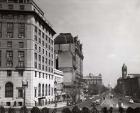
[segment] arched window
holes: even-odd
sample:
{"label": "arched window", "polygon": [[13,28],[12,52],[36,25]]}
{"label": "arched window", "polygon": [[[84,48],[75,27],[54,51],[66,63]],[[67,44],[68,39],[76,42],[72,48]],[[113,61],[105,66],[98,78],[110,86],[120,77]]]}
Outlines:
{"label": "arched window", "polygon": [[44,84],[42,84],[42,96],[44,96]]}
{"label": "arched window", "polygon": [[41,96],[41,84],[39,82],[38,89],[38,96]]}
{"label": "arched window", "polygon": [[45,95],[47,96],[47,88],[48,90],[47,86],[48,87],[46,83],[46,89],[45,87],[46,91]]}
{"label": "arched window", "polygon": [[5,97],[13,97],[13,84],[10,82],[9,82],[5,84]]}

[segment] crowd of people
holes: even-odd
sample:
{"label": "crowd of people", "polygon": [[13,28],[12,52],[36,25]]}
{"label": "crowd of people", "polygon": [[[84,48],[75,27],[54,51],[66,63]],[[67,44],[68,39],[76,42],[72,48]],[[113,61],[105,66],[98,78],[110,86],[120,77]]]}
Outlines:
{"label": "crowd of people", "polygon": [[117,109],[113,109],[113,107],[110,107],[108,110],[107,107],[104,107],[100,110],[99,111],[94,107],[91,109],[90,109],[86,107],[84,107],[81,109],[77,106],[73,107],[72,109],[68,108],[64,108],[62,111],[62,113],[140,113],[140,107],[135,108],[129,107],[126,109],[125,109],[121,107],[119,107],[119,109],[115,110]]}

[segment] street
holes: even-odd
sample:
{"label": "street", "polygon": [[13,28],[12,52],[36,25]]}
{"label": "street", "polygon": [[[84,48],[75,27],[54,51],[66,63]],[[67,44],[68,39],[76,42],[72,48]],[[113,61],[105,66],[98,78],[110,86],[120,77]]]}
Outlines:
{"label": "street", "polygon": [[[97,100],[100,100],[100,102],[97,106],[96,104],[96,107],[100,112],[103,107],[107,107],[108,110],[110,107],[113,107],[113,113],[117,113],[119,108],[119,104],[125,109],[127,109],[129,107],[135,108],[140,106],[140,103],[131,103],[125,99],[122,98],[120,102],[120,98],[116,97],[110,97],[110,93],[107,92],[107,93],[103,95],[103,94],[99,96],[92,99],[89,99],[78,104],[76,105],[81,109],[84,107],[88,107],[90,109],[93,107],[91,106],[93,103],[94,102]],[[64,108],[59,108],[61,109],[57,110],[57,113],[61,113],[61,110]],[[68,106],[68,108],[72,109],[74,107],[72,106]]]}

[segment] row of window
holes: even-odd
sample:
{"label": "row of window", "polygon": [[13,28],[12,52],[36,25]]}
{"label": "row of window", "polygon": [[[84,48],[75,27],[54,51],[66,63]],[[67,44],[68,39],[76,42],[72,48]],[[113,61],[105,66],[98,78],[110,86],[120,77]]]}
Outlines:
{"label": "row of window", "polygon": [[14,19],[22,21],[20,20],[26,20],[27,16],[26,15],[22,15],[12,14],[0,14],[0,19],[11,19],[9,20]]}
{"label": "row of window", "polygon": [[[13,67],[13,51],[7,50],[6,53],[6,66],[9,67]],[[24,51],[18,51],[18,63],[17,67],[24,67],[24,59],[25,55],[24,57]],[[0,53],[0,57],[1,58],[2,54],[1,50]],[[2,59],[1,59],[0,60],[0,64],[2,61]],[[1,67],[1,64],[0,65]]]}
{"label": "row of window", "polygon": [[43,56],[39,55],[36,53],[34,53],[34,57],[36,62],[38,60],[41,64],[41,62],[47,64],[49,64],[49,66],[53,66],[53,60],[51,60],[47,58],[46,58]]}
{"label": "row of window", "polygon": [[[12,41],[7,41],[7,46],[8,48],[12,48],[13,44]],[[18,44],[18,48],[24,48],[24,42],[19,42]],[[1,41],[0,43],[0,47],[3,47],[1,45]]]}
{"label": "row of window", "polygon": [[[8,9],[13,10],[15,8],[14,5],[15,4],[8,4]],[[19,5],[19,10],[24,10],[25,9],[25,5]],[[0,9],[5,8],[5,5],[0,4]],[[16,8],[17,8],[17,7],[16,6]]]}
{"label": "row of window", "polygon": [[1,0],[0,2],[11,3],[29,3],[30,0]]}
{"label": "row of window", "polygon": [[[49,50],[49,51],[53,52],[53,44],[52,46],[49,44],[44,42],[46,41],[42,40],[42,46]],[[39,38],[39,42],[41,45],[41,38]],[[35,37],[35,41],[37,41],[37,37]],[[35,44],[35,48],[37,48],[37,44]]]}
{"label": "row of window", "polygon": [[[41,38],[41,36],[43,40],[44,38],[49,44],[53,45],[54,41],[50,38],[49,39],[48,35],[44,35],[46,34],[42,31],[41,32],[41,28],[40,30],[36,25],[34,29],[35,35],[35,39],[37,42],[37,36]],[[39,42],[40,43],[41,43],[40,39]]]}
{"label": "row of window", "polygon": [[[14,23],[12,22],[8,22],[7,25],[7,38],[13,38],[14,36]],[[25,36],[25,23],[19,23],[18,26],[18,38],[24,38]],[[3,30],[2,26],[3,28],[1,21],[0,23],[0,38],[2,38],[2,28]]]}
{"label": "row of window", "polygon": [[[46,56],[50,55],[48,56],[53,59],[53,52],[52,50],[52,54],[46,50]],[[37,44],[35,44],[35,48],[36,52],[38,49],[38,53],[39,51],[41,54],[41,47],[37,47]],[[45,49],[42,49],[42,55],[43,54],[45,54]],[[53,50],[53,47],[52,48]]]}
{"label": "row of window", "polygon": [[55,79],[54,78],[54,76],[50,74],[47,74],[35,71],[35,77],[44,78],[51,80]]}
{"label": "row of window", "polygon": [[52,73],[53,73],[53,67],[46,66],[44,65],[39,64],[41,63],[34,62],[34,66],[35,68],[40,70],[45,71]]}
{"label": "row of window", "polygon": [[[38,94],[39,98],[41,96],[53,96],[54,92],[54,88],[49,85],[51,84],[47,85],[49,84],[40,84],[39,82],[38,86]],[[37,97],[37,90],[36,92],[37,89],[36,88],[34,94],[35,92],[35,97]],[[41,90],[42,88],[42,92]]]}
{"label": "row of window", "polygon": [[[40,84],[39,82],[38,87],[38,94],[39,98],[41,96],[53,96],[54,92],[54,88],[49,85],[51,84],[47,85],[49,84]],[[11,99],[13,97],[14,89],[13,83],[9,82],[8,81],[5,85],[5,97],[8,98],[10,97]],[[19,87],[17,88],[18,92],[18,97],[21,98],[23,97],[23,88],[21,87]],[[35,95],[33,96],[37,97],[37,90],[35,87],[34,93]]]}

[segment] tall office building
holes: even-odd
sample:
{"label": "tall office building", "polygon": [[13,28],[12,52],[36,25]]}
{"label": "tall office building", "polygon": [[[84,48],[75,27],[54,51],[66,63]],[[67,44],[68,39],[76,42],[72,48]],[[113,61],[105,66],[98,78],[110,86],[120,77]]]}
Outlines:
{"label": "tall office building", "polygon": [[11,105],[22,106],[23,104],[23,89],[25,86],[25,105],[31,106],[40,104],[44,105],[54,101],[54,76],[53,72],[54,66],[54,41],[53,37],[55,34],[55,32],[51,26],[44,17],[44,13],[35,2],[34,0],[0,0],[0,104],[6,106],[13,106]]}
{"label": "tall office building", "polygon": [[[79,91],[78,90],[81,85],[81,83],[83,76],[83,58],[82,45],[79,40],[78,37],[74,37],[70,34],[72,33],[60,33],[55,39],[55,53],[57,54],[56,57],[56,69],[63,71],[64,75],[64,88],[67,89],[68,93],[74,92],[74,88],[76,91],[78,95]],[[70,90],[71,89],[73,90]],[[72,92],[69,92],[70,91]]]}

